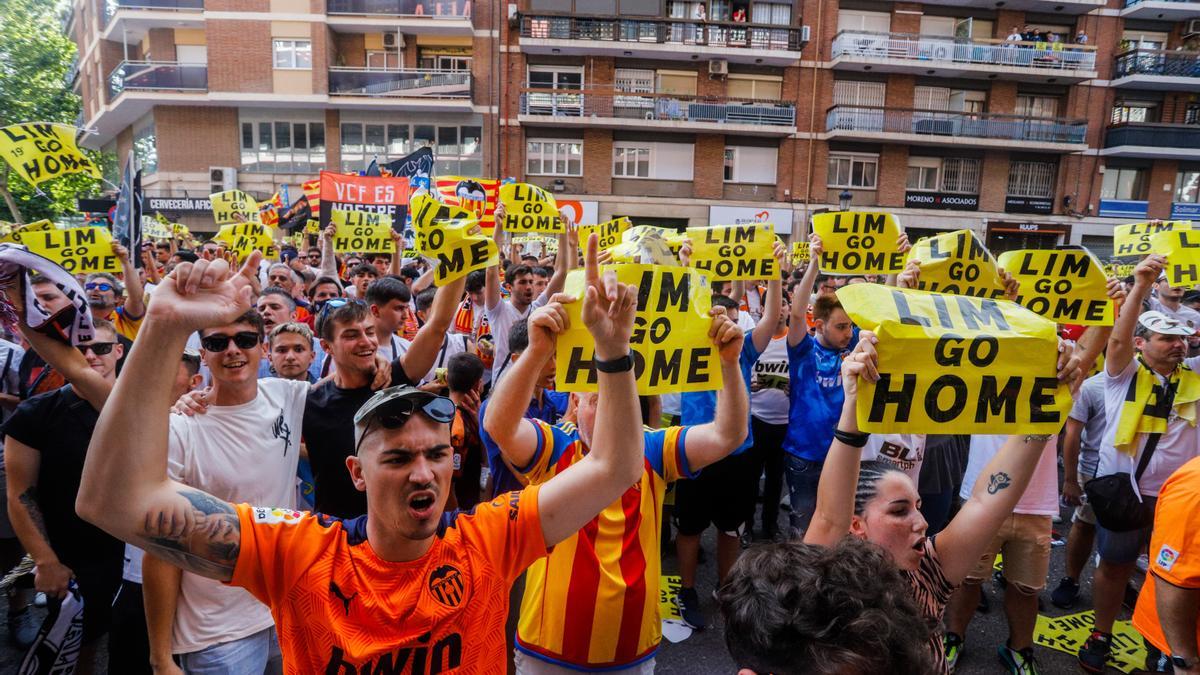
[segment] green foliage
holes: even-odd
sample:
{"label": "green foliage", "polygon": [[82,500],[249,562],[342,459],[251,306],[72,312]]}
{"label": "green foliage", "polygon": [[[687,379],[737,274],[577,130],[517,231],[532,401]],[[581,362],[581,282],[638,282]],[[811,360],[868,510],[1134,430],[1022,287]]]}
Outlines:
{"label": "green foliage", "polygon": [[[80,100],[64,80],[76,54],[75,44],[61,31],[59,12],[61,5],[55,0],[0,0],[0,126],[28,122],[60,122],[74,125],[80,110]],[[71,175],[42,184],[43,195],[22,179],[8,171],[6,163],[0,170],[0,191],[7,185],[26,223],[43,218],[52,219],[75,212],[74,195],[93,191],[98,181],[86,175]],[[0,220],[15,220],[6,203],[0,200]],[[89,153],[95,160],[99,153]]]}

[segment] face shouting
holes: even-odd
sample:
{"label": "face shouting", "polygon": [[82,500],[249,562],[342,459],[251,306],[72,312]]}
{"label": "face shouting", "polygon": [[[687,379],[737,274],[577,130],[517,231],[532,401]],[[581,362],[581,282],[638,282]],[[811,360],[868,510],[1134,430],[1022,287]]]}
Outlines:
{"label": "face shouting", "polygon": [[900,569],[911,571],[916,570],[924,553],[927,523],[919,510],[920,499],[912,480],[906,475],[895,470],[885,474],[878,482],[876,495],[865,505],[862,515],[852,516],[850,532],[877,545],[887,551]]}

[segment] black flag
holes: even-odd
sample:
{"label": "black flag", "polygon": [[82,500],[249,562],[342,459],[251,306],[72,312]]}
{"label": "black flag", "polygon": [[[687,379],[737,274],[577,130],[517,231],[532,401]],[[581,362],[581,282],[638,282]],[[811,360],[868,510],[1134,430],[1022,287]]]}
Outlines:
{"label": "black flag", "polygon": [[428,178],[432,172],[434,161],[433,149],[425,146],[402,158],[386,164],[383,167],[396,177],[406,177],[423,176]]}
{"label": "black flag", "polygon": [[290,233],[293,233],[304,228],[313,216],[310,204],[306,195],[303,195],[290,206],[280,217],[279,228]]}

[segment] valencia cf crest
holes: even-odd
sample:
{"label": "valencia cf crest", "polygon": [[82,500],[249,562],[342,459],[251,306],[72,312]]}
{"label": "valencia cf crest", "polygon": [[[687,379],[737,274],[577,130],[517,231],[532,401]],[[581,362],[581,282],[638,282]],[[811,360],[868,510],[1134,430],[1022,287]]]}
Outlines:
{"label": "valencia cf crest", "polygon": [[451,565],[443,565],[435,570],[431,575],[429,581],[429,589],[433,596],[442,604],[451,608],[455,608],[461,604],[465,595],[465,583],[459,570]]}

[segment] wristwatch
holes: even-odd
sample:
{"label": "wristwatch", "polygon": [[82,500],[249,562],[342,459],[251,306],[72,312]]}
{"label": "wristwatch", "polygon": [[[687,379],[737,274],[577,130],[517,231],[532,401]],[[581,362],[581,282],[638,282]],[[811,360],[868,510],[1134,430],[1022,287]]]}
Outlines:
{"label": "wristwatch", "polygon": [[1170,658],[1173,667],[1188,670],[1193,669],[1200,660],[1195,658],[1190,659],[1189,658],[1173,655]]}
{"label": "wristwatch", "polygon": [[629,371],[634,368],[634,361],[630,352],[621,357],[606,361],[596,358],[593,362],[597,371],[605,373],[619,373]]}

